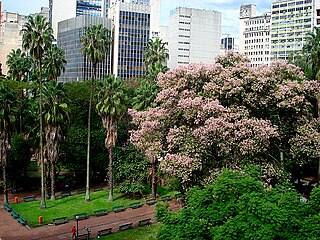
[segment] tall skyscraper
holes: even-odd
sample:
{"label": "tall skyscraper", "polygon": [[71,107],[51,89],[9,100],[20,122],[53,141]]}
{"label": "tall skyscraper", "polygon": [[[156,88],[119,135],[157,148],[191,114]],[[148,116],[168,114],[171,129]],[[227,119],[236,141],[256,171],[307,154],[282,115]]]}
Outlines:
{"label": "tall skyscraper", "polygon": [[92,16],[97,16],[104,17],[106,13],[104,13],[107,0],[49,0],[49,9],[50,7],[49,18],[50,22],[51,22],[54,33],[55,38],[57,38],[58,28],[58,22],[62,21],[79,16],[83,15]]}
{"label": "tall skyscraper", "polygon": [[220,50],[221,32],[221,13],[217,11],[179,7],[171,11],[169,19],[169,23],[167,35],[165,39],[168,43],[169,56],[168,67],[171,68],[181,65],[185,65],[191,63],[212,63],[215,56],[219,54]]}
{"label": "tall skyscraper", "polygon": [[143,53],[145,50],[150,34],[150,17],[151,9],[150,5],[121,2],[119,0],[117,3],[110,7],[108,17],[113,20],[114,30],[113,64],[113,74],[122,78],[123,79],[128,79],[142,76],[144,73],[144,66]]}
{"label": "tall skyscraper", "polygon": [[[112,23],[110,19],[94,16],[82,15],[66,20],[62,21],[58,23],[58,39],[57,43],[59,47],[63,49],[67,62],[65,66],[65,72],[58,78],[59,82],[63,82],[78,81],[88,80],[92,78],[92,67],[91,63],[81,51],[82,46],[80,40],[84,33],[85,27],[89,27],[90,25],[101,24],[108,29],[110,34],[112,34]],[[103,61],[97,65],[97,79],[101,79],[106,75],[111,73],[111,51],[112,47],[110,44],[108,53],[104,57]]]}
{"label": "tall skyscraper", "polygon": [[271,60],[280,59],[287,59],[290,55],[301,50],[306,41],[306,34],[314,30],[314,26],[320,25],[320,0],[277,0],[272,3],[272,15],[271,38]]}
{"label": "tall skyscraper", "polygon": [[252,4],[248,5],[242,5],[240,8],[240,27],[239,48],[239,52],[245,54],[251,61],[251,66],[257,66],[263,64],[270,64],[270,37],[271,17],[271,13],[265,13],[261,15],[256,15],[256,6]]}

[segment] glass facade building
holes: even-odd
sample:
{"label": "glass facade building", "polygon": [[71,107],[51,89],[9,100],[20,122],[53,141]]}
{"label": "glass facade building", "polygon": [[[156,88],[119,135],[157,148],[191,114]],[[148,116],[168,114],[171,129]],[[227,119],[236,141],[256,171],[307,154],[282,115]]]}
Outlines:
{"label": "glass facade building", "polygon": [[84,15],[93,16],[102,16],[102,8],[103,0],[77,0],[76,7],[76,16]]}
{"label": "glass facade building", "polygon": [[[80,40],[84,33],[85,26],[86,28],[93,24],[101,24],[108,29],[111,30],[111,20],[104,18],[99,17],[89,16],[82,15],[74,18],[59,22],[58,31],[58,40],[57,44],[64,50],[65,56],[67,63],[65,66],[65,72],[59,77],[58,81],[61,82],[79,81],[88,80],[93,77],[91,62],[87,60],[86,56],[82,54],[81,50],[82,46]],[[111,73],[111,45],[108,52],[104,58],[103,62],[97,65],[97,78],[100,79],[104,76]]]}

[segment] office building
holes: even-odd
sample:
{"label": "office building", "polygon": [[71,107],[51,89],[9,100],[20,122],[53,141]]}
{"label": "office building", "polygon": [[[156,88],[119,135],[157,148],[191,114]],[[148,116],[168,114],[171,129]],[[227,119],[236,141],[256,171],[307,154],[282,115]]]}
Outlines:
{"label": "office building", "polygon": [[163,38],[167,40],[169,53],[168,67],[173,68],[180,65],[184,65],[192,63],[212,63],[215,56],[219,54],[220,50],[221,32],[221,13],[216,11],[209,10],[178,7],[170,12],[169,23],[166,37]]}
{"label": "office building", "polygon": [[239,38],[231,37],[227,33],[227,37],[221,39],[221,44],[220,51],[221,55],[222,53],[226,53],[228,51],[235,51],[233,52],[238,53],[239,51]]}
{"label": "office building", "polygon": [[[27,16],[21,15],[18,13],[14,13],[6,11],[1,10],[2,7],[0,2],[0,40],[0,61],[2,70],[2,74],[7,74],[8,70],[6,63],[7,59],[7,56],[13,48],[15,50],[19,48],[23,50],[22,47],[22,38],[21,31],[24,25],[27,21]],[[48,18],[48,8],[42,7],[40,13],[36,13],[41,15],[46,18]],[[33,17],[37,14],[31,14]]]}
{"label": "office building", "polygon": [[258,66],[262,64],[270,64],[270,37],[271,17],[271,13],[265,13],[261,15],[256,15],[256,6],[252,4],[249,5],[242,5],[240,8],[240,25],[239,48],[239,52],[245,54],[251,61],[251,66]]}
{"label": "office building", "polygon": [[[58,39],[57,43],[60,48],[63,49],[67,63],[65,66],[65,71],[58,79],[59,82],[81,81],[90,79],[93,77],[92,72],[93,67],[91,62],[87,60],[86,56],[81,52],[82,45],[80,41],[81,37],[84,35],[84,31],[85,27],[89,27],[90,25],[101,24],[108,29],[111,35],[112,23],[110,19],[93,16],[82,15],[58,23]],[[111,74],[111,52],[112,46],[110,45],[108,53],[104,57],[103,61],[97,65],[97,79],[101,79],[106,75]]]}
{"label": "office building", "polygon": [[57,38],[58,28],[58,22],[73,18],[83,15],[92,16],[105,17],[104,11],[105,11],[105,0],[49,0],[49,21],[51,22],[55,38]]}
{"label": "office building", "polygon": [[113,21],[114,36],[113,41],[114,41],[113,50],[113,74],[122,78],[123,79],[138,78],[144,74],[144,61],[143,56],[150,34],[150,20],[151,6],[142,4],[127,3],[119,1],[110,7],[108,15]]}
{"label": "office building", "polygon": [[314,26],[320,25],[320,0],[277,0],[272,3],[272,15],[271,38],[271,60],[280,59],[286,60],[294,53],[301,51],[306,41],[306,35],[314,30]]}

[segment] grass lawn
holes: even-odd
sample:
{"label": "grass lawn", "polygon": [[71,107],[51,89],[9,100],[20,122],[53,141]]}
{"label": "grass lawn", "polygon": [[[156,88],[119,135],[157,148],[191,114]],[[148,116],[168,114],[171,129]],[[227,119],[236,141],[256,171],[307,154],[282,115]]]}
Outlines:
{"label": "grass lawn", "polygon": [[[35,227],[40,225],[38,222],[39,216],[43,216],[43,221],[42,225],[45,224],[52,223],[52,218],[64,217],[68,217],[68,219],[74,219],[74,214],[87,213],[87,215],[92,215],[94,210],[106,209],[108,211],[112,211],[113,206],[118,206],[123,205],[126,209],[130,203],[137,202],[145,203],[143,199],[139,200],[134,199],[127,197],[122,194],[118,193],[116,189],[114,191],[114,201],[110,203],[107,199],[108,195],[108,191],[106,190],[95,192],[90,193],[91,202],[85,202],[85,194],[78,194],[71,196],[62,198],[58,198],[54,201],[48,200],[46,202],[46,209],[40,209],[40,201],[23,202],[16,204],[11,204],[12,208],[20,214],[24,218],[28,221],[30,227]],[[159,195],[161,196],[165,195],[169,195],[173,196],[176,192],[170,192],[165,188],[160,188]]]}
{"label": "grass lawn", "polygon": [[140,227],[109,235],[100,237],[99,239],[110,240],[151,240],[156,239],[157,233],[161,227],[161,223],[156,223],[148,226]]}

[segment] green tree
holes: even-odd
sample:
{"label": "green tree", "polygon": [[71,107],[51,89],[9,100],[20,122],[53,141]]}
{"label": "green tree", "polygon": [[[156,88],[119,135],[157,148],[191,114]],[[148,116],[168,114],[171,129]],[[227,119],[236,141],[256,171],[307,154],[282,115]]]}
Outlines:
{"label": "green tree", "polygon": [[215,240],[258,239],[270,240],[275,239],[283,240],[288,239],[319,239],[320,235],[320,228],[315,224],[319,218],[319,214],[320,188],[313,189],[309,202],[301,202],[299,195],[291,184],[285,183],[270,190],[264,188],[261,180],[263,179],[262,175],[254,176],[248,173],[241,171],[233,171],[225,169],[215,178],[215,184],[209,185],[202,189],[195,187],[188,191],[186,195],[187,206],[176,212],[169,212],[165,210],[164,206],[157,206],[158,210],[157,217],[161,219],[163,224],[160,230],[158,240],[173,239],[189,239],[206,240],[211,239]]}
{"label": "green tree", "polygon": [[160,38],[156,38],[154,39],[149,39],[146,49],[144,53],[144,59],[145,65],[147,69],[151,66],[157,63],[159,63],[163,66],[165,66],[167,61],[169,57],[167,46],[168,43],[167,42],[163,42]]}
{"label": "green tree", "polygon": [[88,121],[88,133],[87,156],[87,170],[86,189],[86,193],[85,200],[90,202],[89,181],[90,151],[91,117],[92,100],[94,88],[94,81],[96,77],[97,64],[103,61],[107,53],[108,47],[111,42],[109,35],[108,30],[100,24],[98,25],[92,25],[89,27],[85,28],[85,32],[81,39],[82,47],[82,53],[85,54],[86,58],[91,62],[92,66],[93,75],[91,81],[89,102]]}
{"label": "green tree", "polygon": [[68,118],[68,107],[66,103],[62,101],[65,93],[63,87],[63,85],[55,82],[47,82],[43,85],[44,107],[44,112],[45,134],[45,152],[50,164],[51,193],[51,200],[55,200],[55,172],[56,164],[59,158],[59,148],[62,137],[62,127]]}
{"label": "green tree", "polygon": [[3,183],[4,202],[6,203],[8,202],[7,187],[7,181],[6,177],[7,175],[6,171],[7,165],[7,158],[9,154],[11,147],[11,136],[13,124],[16,118],[15,115],[16,110],[15,105],[16,99],[14,93],[5,85],[1,84],[0,89],[0,159],[2,167]]}
{"label": "green tree", "polygon": [[30,59],[27,56],[25,52],[18,48],[17,50],[12,49],[10,53],[7,56],[8,73],[10,79],[17,81],[26,81],[27,79],[27,75],[30,69],[31,65]]}
{"label": "green tree", "polygon": [[113,201],[113,149],[115,145],[117,138],[117,128],[118,122],[124,115],[127,111],[127,103],[126,86],[124,82],[119,78],[112,76],[107,76],[102,80],[96,83],[96,87],[98,102],[96,106],[96,109],[102,120],[103,125],[105,129],[105,146],[108,151],[109,157],[109,166],[108,170],[109,184],[109,201]]}
{"label": "green tree", "polygon": [[58,78],[65,69],[64,64],[66,64],[66,62],[63,50],[57,46],[52,46],[52,47],[48,49],[45,53],[44,58],[44,67],[46,76],[48,80],[57,81]]}
{"label": "green tree", "polygon": [[53,31],[51,27],[49,22],[41,15],[37,15],[34,17],[28,15],[28,21],[24,25],[21,31],[23,35],[22,36],[22,45],[25,49],[29,50],[30,56],[37,62],[38,68],[39,77],[38,78],[40,94],[39,101],[39,113],[40,135],[40,151],[41,173],[41,199],[40,208],[46,208],[45,198],[44,181],[43,145],[43,141],[42,108],[42,77],[43,59],[46,51],[51,48],[53,39]]}
{"label": "green tree", "polygon": [[[307,59],[307,63],[310,67],[312,73],[313,79],[317,79],[320,84],[320,27],[314,27],[315,32],[311,32],[307,34],[306,39],[306,43],[303,48],[304,52],[306,53]],[[320,116],[320,90],[317,96],[317,114],[319,118]],[[320,158],[319,156],[318,173],[318,178],[320,178]]]}

